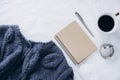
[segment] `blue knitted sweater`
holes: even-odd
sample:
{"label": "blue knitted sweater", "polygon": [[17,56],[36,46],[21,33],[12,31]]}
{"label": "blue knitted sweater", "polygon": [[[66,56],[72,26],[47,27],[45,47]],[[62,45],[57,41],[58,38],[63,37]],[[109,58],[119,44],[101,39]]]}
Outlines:
{"label": "blue knitted sweater", "polygon": [[21,33],[18,26],[16,25],[1,25],[0,28],[0,80],[73,80],[73,72],[72,68],[68,65],[63,54],[60,49],[56,46],[56,44],[52,41],[45,43],[40,42],[36,42],[29,40],[25,39],[25,38]]}

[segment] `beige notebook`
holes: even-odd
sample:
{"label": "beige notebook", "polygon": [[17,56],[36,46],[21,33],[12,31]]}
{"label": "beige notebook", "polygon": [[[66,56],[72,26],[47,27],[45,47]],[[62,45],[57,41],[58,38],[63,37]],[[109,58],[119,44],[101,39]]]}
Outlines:
{"label": "beige notebook", "polygon": [[76,21],[74,21],[71,23],[59,32],[56,34],[56,39],[60,42],[63,47],[64,45],[64,47],[69,53],[76,62],[79,63],[91,54],[96,50],[96,46],[94,44],[88,36],[83,30],[80,26]]}

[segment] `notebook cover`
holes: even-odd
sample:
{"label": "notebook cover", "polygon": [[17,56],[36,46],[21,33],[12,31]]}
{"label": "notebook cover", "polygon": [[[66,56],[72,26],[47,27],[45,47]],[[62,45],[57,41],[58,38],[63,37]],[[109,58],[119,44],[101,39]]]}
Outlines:
{"label": "notebook cover", "polygon": [[77,63],[79,63],[91,54],[96,50],[96,46],[94,44],[88,36],[79,25],[76,21],[74,21],[71,23],[59,32],[56,34],[57,41],[58,39],[59,41],[60,42],[63,47],[64,45],[64,47],[69,53]]}

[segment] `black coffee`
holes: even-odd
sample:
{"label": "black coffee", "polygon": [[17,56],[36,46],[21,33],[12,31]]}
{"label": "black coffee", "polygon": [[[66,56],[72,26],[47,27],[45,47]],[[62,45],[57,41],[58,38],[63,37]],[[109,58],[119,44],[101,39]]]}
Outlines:
{"label": "black coffee", "polygon": [[114,28],[114,23],[115,25],[113,18],[111,16],[107,15],[104,15],[100,17],[98,21],[98,25],[101,30],[105,32],[109,32],[110,31]]}

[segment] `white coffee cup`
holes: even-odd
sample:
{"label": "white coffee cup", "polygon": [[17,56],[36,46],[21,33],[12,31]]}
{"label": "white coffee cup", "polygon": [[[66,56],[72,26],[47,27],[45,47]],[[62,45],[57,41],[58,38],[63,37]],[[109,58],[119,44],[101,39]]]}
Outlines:
{"label": "white coffee cup", "polygon": [[[106,34],[104,35],[109,34],[115,32],[118,26],[117,16],[116,16],[113,14],[107,13],[103,13],[105,14],[100,15],[97,22],[98,25],[96,26],[98,26],[97,29],[101,34]],[[109,18],[107,18],[106,19],[110,18],[108,19],[111,19],[112,22],[113,20],[113,24],[112,28],[108,26],[108,27],[112,29],[109,30],[108,28],[109,31],[105,31],[101,29],[100,28],[100,24],[99,26],[100,19],[104,18],[105,19],[104,16],[105,17],[105,16]],[[102,22],[107,24],[105,25],[110,25],[109,21],[108,23],[107,20],[106,20],[103,20],[107,22]],[[104,27],[104,26],[103,25],[103,27]]]}

